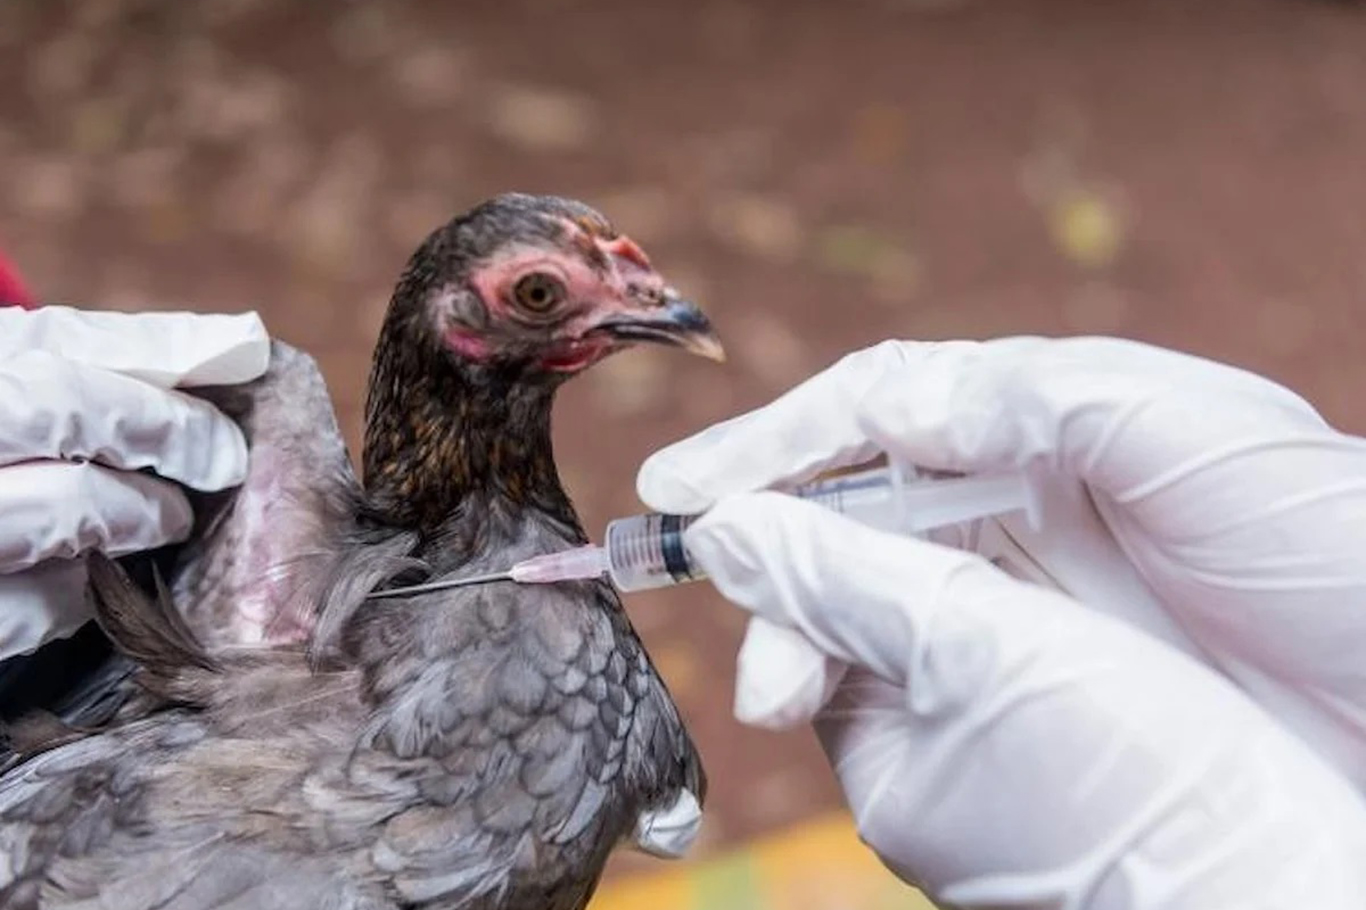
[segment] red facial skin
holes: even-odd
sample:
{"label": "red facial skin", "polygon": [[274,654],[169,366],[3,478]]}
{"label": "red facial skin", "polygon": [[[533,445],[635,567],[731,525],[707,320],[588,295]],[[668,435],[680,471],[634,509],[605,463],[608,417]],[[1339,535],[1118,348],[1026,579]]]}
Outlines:
{"label": "red facial skin", "polygon": [[[471,279],[492,318],[533,327],[538,321],[558,323],[554,340],[539,365],[547,371],[569,373],[580,371],[609,354],[619,343],[610,337],[592,330],[612,314],[647,312],[664,297],[666,286],[638,245],[624,236],[607,238],[586,232],[576,225],[569,225],[568,240],[559,251],[529,246],[513,247],[485,264]],[[548,314],[528,313],[518,308],[512,290],[520,279],[535,271],[554,275],[566,289],[565,299]],[[463,358],[482,362],[494,352],[489,340],[464,327],[454,326],[444,331],[447,344]]]}
{"label": "red facial skin", "polygon": [[568,342],[559,350],[542,358],[540,362],[542,368],[555,372],[573,373],[583,369],[606,356],[614,346],[610,341],[604,338],[595,338]]}
{"label": "red facial skin", "polygon": [[453,327],[446,330],[444,337],[449,347],[464,358],[475,361],[481,361],[487,358],[490,352],[490,347],[484,339],[463,328]]}

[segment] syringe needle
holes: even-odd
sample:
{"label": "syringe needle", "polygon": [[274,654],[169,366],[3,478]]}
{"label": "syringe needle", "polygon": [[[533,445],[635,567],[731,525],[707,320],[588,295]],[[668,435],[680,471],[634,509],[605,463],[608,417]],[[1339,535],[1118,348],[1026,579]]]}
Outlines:
{"label": "syringe needle", "polygon": [[445,579],[370,593],[366,599],[385,599],[502,581],[512,581],[523,584],[539,584],[595,578],[607,571],[606,556],[600,547],[589,544],[558,552],[530,557],[519,562],[508,570],[475,576]]}
{"label": "syringe needle", "polygon": [[510,581],[514,580],[510,571],[505,571],[475,576],[439,580],[425,583],[373,592],[366,597],[370,600],[391,598],[432,592],[461,587],[477,585],[500,581]]}

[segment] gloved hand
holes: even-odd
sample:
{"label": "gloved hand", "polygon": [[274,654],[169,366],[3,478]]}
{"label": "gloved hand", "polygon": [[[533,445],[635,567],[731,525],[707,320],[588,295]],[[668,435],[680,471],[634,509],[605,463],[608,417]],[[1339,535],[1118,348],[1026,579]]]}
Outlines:
{"label": "gloved hand", "polygon": [[0,659],[33,651],[46,641],[71,634],[90,617],[82,553],[94,548],[117,556],[185,539],[194,520],[181,484],[202,491],[222,490],[241,483],[247,470],[247,447],[238,426],[210,405],[173,388],[245,382],[259,376],[267,367],[270,341],[258,315],[121,314],[52,306],[37,310],[0,309]]}
{"label": "gloved hand", "polygon": [[[895,872],[954,905],[1033,907],[1358,907],[1366,905],[1366,805],[1360,795],[1366,761],[1366,442],[1334,431],[1303,400],[1262,378],[1207,361],[1116,339],[1019,339],[974,343],[889,343],[852,355],[768,406],[657,453],[641,469],[638,490],[648,506],[668,513],[710,511],[687,531],[686,545],[724,594],[755,614],[740,655],[736,713],[750,722],[780,727],[811,717],[865,838]],[[778,493],[741,493],[869,458],[881,450],[925,468],[971,472],[1024,468],[1044,495],[1042,530],[1032,535],[1018,518],[983,521],[935,535],[947,545],[888,535]],[[972,550],[1000,559],[1009,575]]]}

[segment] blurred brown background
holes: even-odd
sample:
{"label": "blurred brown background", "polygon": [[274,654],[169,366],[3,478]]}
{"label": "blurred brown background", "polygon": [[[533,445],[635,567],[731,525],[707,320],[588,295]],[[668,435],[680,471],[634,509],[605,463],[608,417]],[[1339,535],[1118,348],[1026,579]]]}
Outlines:
{"label": "blurred brown background", "polygon": [[[567,388],[556,416],[560,466],[590,526],[635,510],[634,469],[657,446],[767,399],[848,351],[892,335],[928,339],[1024,333],[1120,333],[1235,361],[1293,384],[1344,429],[1366,430],[1361,333],[1366,323],[1366,17],[1359,6],[1302,0],[952,2],[782,0],[427,2],[260,0],[0,0],[0,240],[44,299],[94,307],[261,311],[274,333],[320,358],[351,440],[356,440],[368,356],[392,283],[408,254],[436,224],[493,192],[515,189],[574,195],[602,208],[714,316],[732,357],[720,368],[666,351],[642,350],[612,360]],[[838,804],[830,777],[809,737],[745,731],[730,718],[732,662],[743,618],[700,585],[627,601],[703,748],[715,789],[701,856]]]}

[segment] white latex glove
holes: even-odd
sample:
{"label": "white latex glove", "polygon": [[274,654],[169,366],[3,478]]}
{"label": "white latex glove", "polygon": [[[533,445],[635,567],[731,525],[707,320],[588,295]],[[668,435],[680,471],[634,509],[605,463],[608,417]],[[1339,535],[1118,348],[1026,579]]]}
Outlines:
{"label": "white latex glove", "polygon": [[[1301,399],[1260,377],[1199,359],[1116,339],[1021,339],[980,343],[887,343],[851,356],[766,407],[662,451],[644,465],[637,486],[652,509],[689,514],[715,507],[687,531],[686,544],[723,593],[756,614],[741,652],[736,714],[748,722],[780,727],[812,717],[866,840],[893,870],[950,904],[978,907],[1366,907],[1366,807],[1359,793],[1366,761],[1366,442],[1334,431]],[[1068,595],[1012,578],[974,553],[883,533],[778,494],[734,495],[885,452],[923,467],[971,472],[1026,468],[1044,493],[1044,522],[1038,535],[1013,518],[949,530],[936,538],[985,553],[1025,578],[1048,579]]]}
{"label": "white latex glove", "polygon": [[172,388],[244,382],[260,376],[268,366],[269,338],[256,313],[231,316],[182,313],[122,314],[51,306],[36,310],[0,309],[0,659],[33,651],[44,642],[73,633],[90,617],[82,553],[94,548],[116,556],[184,540],[194,520],[181,484],[204,492],[237,486],[246,477],[247,448],[239,427],[209,404]]}

